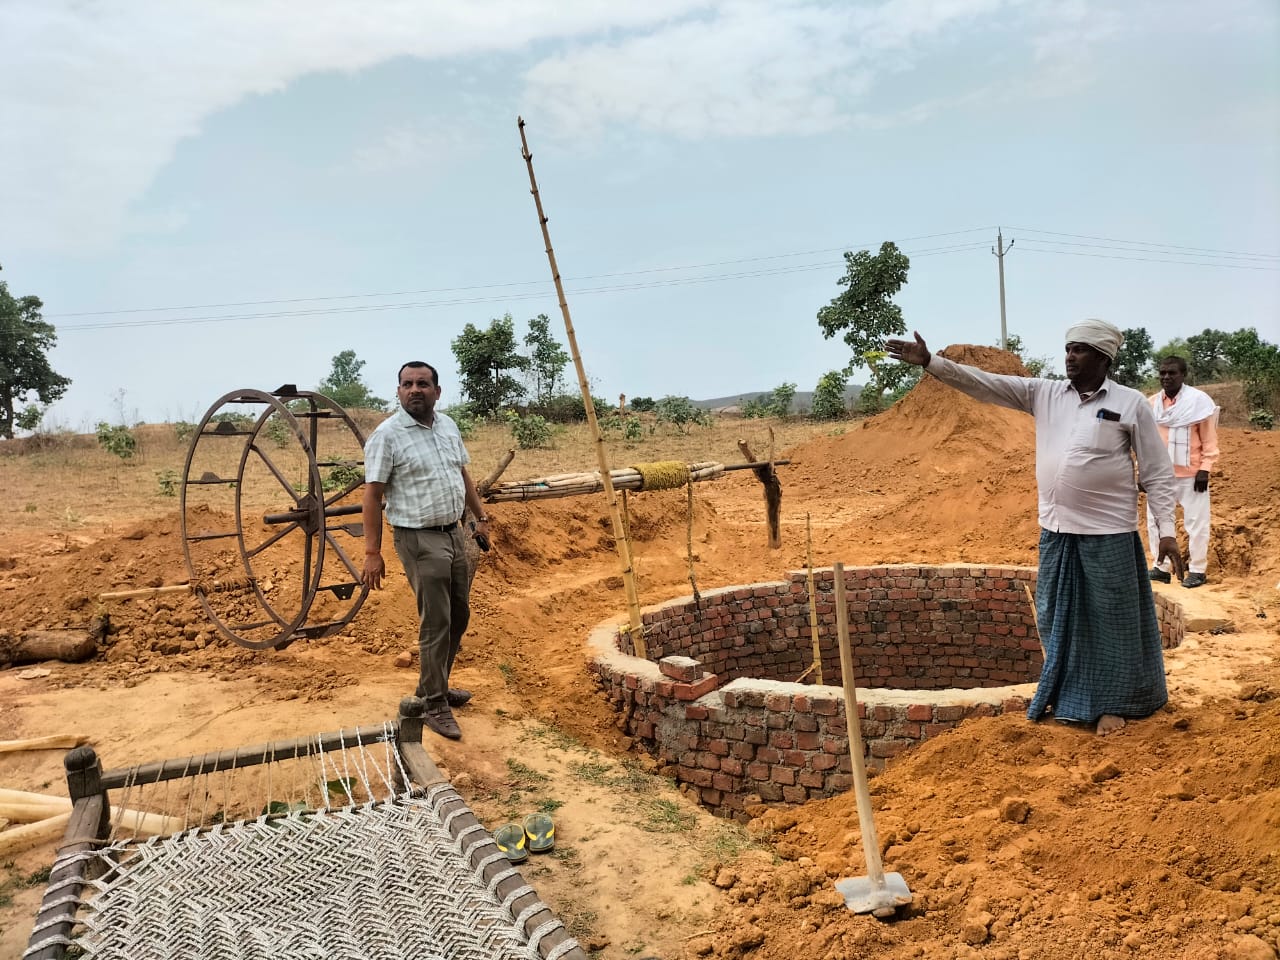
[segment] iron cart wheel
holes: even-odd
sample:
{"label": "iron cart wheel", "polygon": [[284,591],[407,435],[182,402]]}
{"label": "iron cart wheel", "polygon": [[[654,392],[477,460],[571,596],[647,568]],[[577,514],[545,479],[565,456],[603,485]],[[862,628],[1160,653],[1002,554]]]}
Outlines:
{"label": "iron cart wheel", "polygon": [[359,567],[346,547],[363,536],[360,514],[364,435],[349,415],[327,396],[286,385],[271,393],[250,389],[235,390],[216,401],[194,430],[187,453],[181,485],[181,519],[184,556],[190,580],[210,621],[222,635],[249,649],[283,648],[296,639],[321,637],[339,631],[354,618],[367,595]]}

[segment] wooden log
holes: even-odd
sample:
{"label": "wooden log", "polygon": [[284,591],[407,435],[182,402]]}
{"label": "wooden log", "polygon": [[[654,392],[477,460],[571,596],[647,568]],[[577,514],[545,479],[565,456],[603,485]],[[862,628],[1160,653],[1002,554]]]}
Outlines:
{"label": "wooden log", "polygon": [[17,752],[29,750],[60,749],[68,749],[89,742],[89,737],[82,735],[61,734],[28,739],[0,741],[0,753]]}
{"label": "wooden log", "polygon": [[502,474],[513,460],[516,452],[516,448],[509,448],[492,471],[477,484],[477,491],[482,498],[498,480]]}
{"label": "wooden log", "polygon": [[762,464],[758,463],[746,439],[739,439],[738,444],[740,450],[748,461],[756,464],[753,471],[758,480],[763,484],[765,494],[768,530],[768,544],[771,549],[781,548],[780,523],[781,488],[772,457],[772,430],[770,430],[771,439],[770,460]]}
{"label": "wooden log", "polygon": [[[51,795],[29,794],[25,800],[0,800],[0,817],[4,817],[15,823],[27,824],[40,822],[72,811],[72,801],[67,798]],[[150,836],[161,836],[179,832],[187,827],[185,819],[128,808],[112,809],[110,813],[111,822],[118,825],[121,831]]]}
{"label": "wooden log", "polygon": [[25,630],[19,635],[0,632],[0,667],[54,660],[66,662],[81,662],[90,658],[96,653],[97,635],[86,629],[71,629],[37,630]]}
{"label": "wooden log", "polygon": [[70,808],[67,812],[33,823],[4,830],[0,835],[0,859],[4,859],[38,845],[55,841],[62,836],[71,817]]}
{"label": "wooden log", "polygon": [[177,593],[190,593],[194,587],[191,583],[174,585],[150,588],[141,588],[123,591],[110,592],[99,594],[99,600],[118,600],[123,599],[146,598]]}

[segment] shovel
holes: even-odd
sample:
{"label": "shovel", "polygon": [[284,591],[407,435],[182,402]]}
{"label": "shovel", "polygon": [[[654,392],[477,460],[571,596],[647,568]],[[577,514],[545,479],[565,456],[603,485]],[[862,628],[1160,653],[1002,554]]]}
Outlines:
{"label": "shovel", "polygon": [[848,736],[862,843],[867,867],[867,876],[846,878],[837,881],[835,887],[843,897],[847,908],[856,913],[870,913],[879,918],[891,917],[896,909],[911,902],[912,896],[903,877],[897,873],[884,873],[865,767],[849,631],[843,564],[835,563],[834,568],[836,614]]}

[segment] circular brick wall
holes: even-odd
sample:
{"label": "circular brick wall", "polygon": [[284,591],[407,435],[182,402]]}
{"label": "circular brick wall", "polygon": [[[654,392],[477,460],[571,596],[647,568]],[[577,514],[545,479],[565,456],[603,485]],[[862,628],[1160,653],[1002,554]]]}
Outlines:
{"label": "circular brick wall", "polygon": [[[637,658],[629,632],[612,622],[597,627],[590,639],[590,666],[619,712],[619,726],[663,759],[668,773],[697,790],[704,804],[737,818],[749,799],[797,802],[850,789],[851,777],[835,622],[833,570],[813,571],[823,685],[796,682],[814,662],[807,574],[794,571],[786,581],[727,588],[658,605],[642,612],[647,657]],[[844,569],[866,763],[874,770],[911,745],[950,729],[966,717],[1025,710],[1043,662],[1029,591],[1034,591],[1035,569],[1018,567],[890,565]],[[1157,592],[1155,598],[1165,647],[1178,645],[1185,631],[1181,606]]]}

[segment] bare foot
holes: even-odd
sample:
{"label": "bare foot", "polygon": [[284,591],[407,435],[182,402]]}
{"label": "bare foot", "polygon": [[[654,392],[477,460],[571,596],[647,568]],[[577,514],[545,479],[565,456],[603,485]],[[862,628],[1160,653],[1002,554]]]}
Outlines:
{"label": "bare foot", "polygon": [[1099,736],[1106,736],[1119,730],[1125,726],[1126,721],[1120,716],[1103,714],[1099,719],[1096,726],[1096,734]]}

